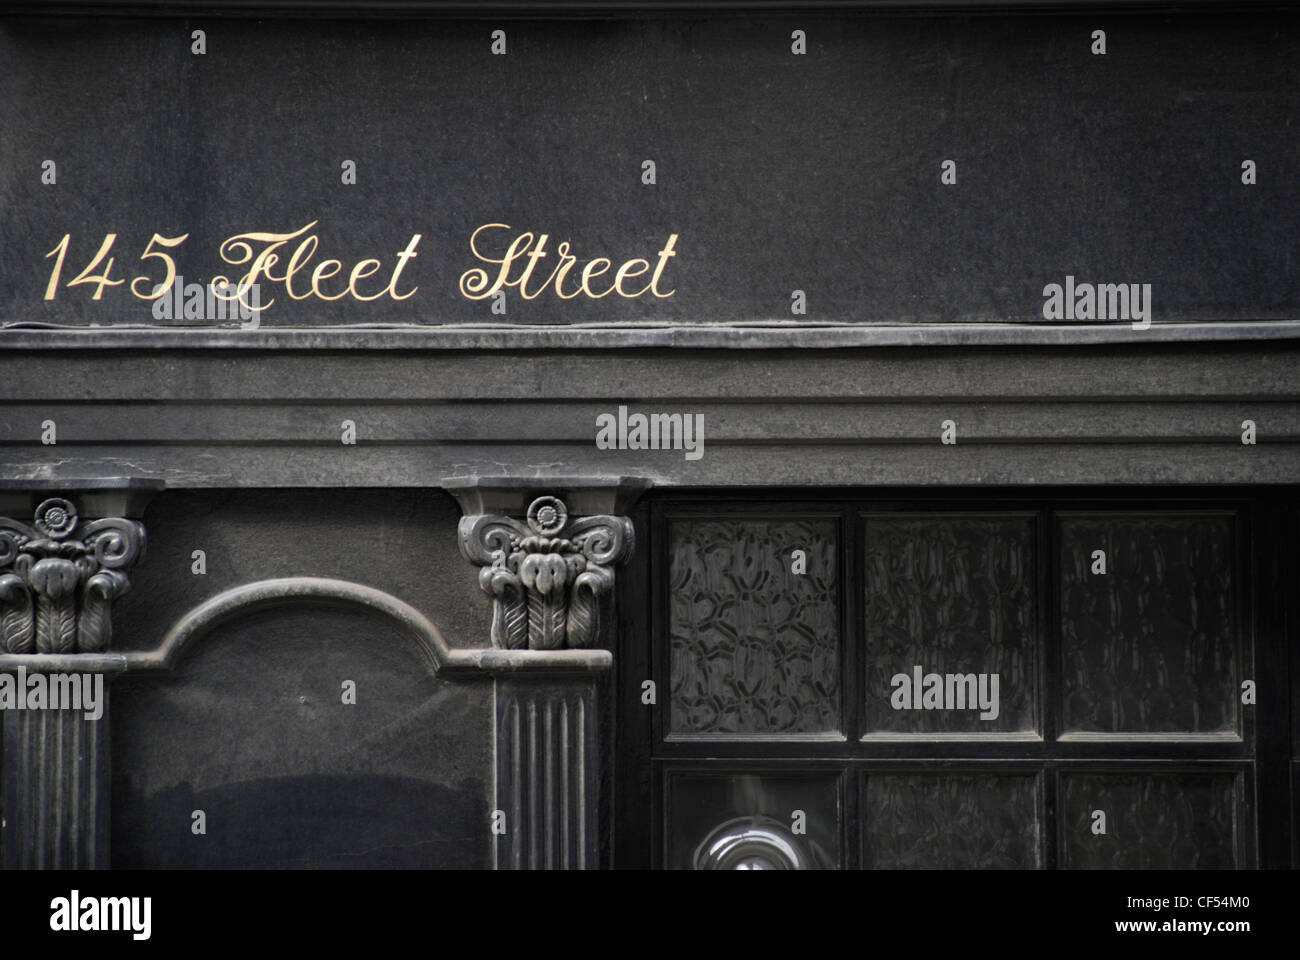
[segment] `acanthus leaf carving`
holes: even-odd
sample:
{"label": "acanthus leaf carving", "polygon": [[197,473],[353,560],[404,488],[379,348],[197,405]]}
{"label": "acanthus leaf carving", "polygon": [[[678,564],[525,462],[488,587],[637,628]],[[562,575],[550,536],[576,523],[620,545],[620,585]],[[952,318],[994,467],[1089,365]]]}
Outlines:
{"label": "acanthus leaf carving", "polygon": [[0,518],[0,652],[13,654],[103,652],[111,641],[111,602],[130,588],[127,572],[144,554],[146,529],[138,521],[114,517],[82,523],[72,502],[61,498],[50,498],[38,505],[31,525],[9,518]]}
{"label": "acanthus leaf carving", "polygon": [[480,567],[479,585],[493,599],[492,644],[503,648],[548,650],[591,647],[599,644],[603,598],[612,592],[615,581],[613,567],[629,558],[634,546],[634,531],[629,518],[601,515],[570,520],[566,505],[559,498],[539,496],[529,507],[526,523],[509,517],[484,515],[464,516],[459,525],[462,554]]}

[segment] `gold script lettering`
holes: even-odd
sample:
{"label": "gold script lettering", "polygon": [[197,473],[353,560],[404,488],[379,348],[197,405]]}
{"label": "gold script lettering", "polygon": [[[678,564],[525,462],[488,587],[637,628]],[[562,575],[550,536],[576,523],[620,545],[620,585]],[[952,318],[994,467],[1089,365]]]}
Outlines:
{"label": "gold script lettering", "polygon": [[[484,300],[509,287],[517,287],[523,299],[534,300],[549,288],[561,299],[570,300],[582,295],[598,300],[613,293],[630,300],[648,293],[661,298],[673,296],[675,289],[663,292],[658,287],[669,259],[676,256],[675,245],[679,234],[671,234],[660,251],[650,281],[638,290],[628,290],[624,281],[646,274],[651,268],[650,260],[642,258],[631,259],[619,265],[609,286],[602,289],[592,284],[593,279],[607,274],[614,263],[608,257],[594,257],[581,268],[578,288],[569,292],[564,289],[563,283],[578,259],[570,253],[570,244],[567,240],[557,244],[555,265],[548,277],[532,290],[529,286],[541,260],[548,256],[547,245],[550,234],[525,231],[513,237],[498,257],[486,251],[486,238],[479,238],[486,231],[513,230],[507,223],[489,223],[476,228],[470,236],[470,250],[475,259],[488,266],[476,266],[465,271],[459,278],[459,288],[462,295],[471,300]],[[515,277],[513,268],[517,261],[525,261]]]}
{"label": "gold script lettering", "polygon": [[[406,300],[420,289],[416,285],[404,293],[398,293],[398,284],[407,263],[418,255],[416,250],[422,235],[414,234],[404,250],[399,252],[388,284],[376,294],[363,294],[358,288],[358,282],[372,276],[382,268],[381,261],[372,257],[355,263],[348,275],[348,283],[344,291],[330,295],[321,289],[321,281],[338,275],[343,269],[343,262],[333,259],[322,260],[310,270],[310,288],[299,292],[293,288],[296,274],[306,271],[320,241],[314,233],[308,233],[319,221],[313,221],[292,233],[251,232],[231,236],[220,245],[219,252],[224,262],[237,266],[249,265],[247,272],[231,287],[236,291],[229,295],[215,293],[225,301],[237,299],[251,307],[245,295],[262,277],[269,283],[281,283],[292,300],[303,300],[313,296],[328,302],[350,296],[360,301],[372,301],[387,295],[396,300]],[[300,242],[288,260],[281,275],[273,270],[280,261],[280,248],[290,241],[302,237]],[[218,291],[231,283],[226,276],[213,277],[212,284]],[[263,310],[274,302],[274,298],[262,299],[260,305]]]}
{"label": "gold script lettering", "polygon": [[[286,242],[301,235],[313,227],[318,221],[313,221],[293,233],[281,234],[262,232],[250,232],[233,236],[222,242],[219,248],[219,254],[225,262],[235,266],[239,266],[252,261],[247,273],[243,275],[235,286],[235,293],[228,295],[217,294],[221,299],[230,300],[237,298],[251,308],[251,305],[243,297],[262,274],[269,280],[275,280],[270,271],[279,258],[275,251]],[[226,289],[230,282],[226,276],[215,276],[210,284],[216,289]],[[268,244],[254,257],[252,243],[263,243]],[[263,309],[273,304],[274,299],[267,299],[260,304]]]}

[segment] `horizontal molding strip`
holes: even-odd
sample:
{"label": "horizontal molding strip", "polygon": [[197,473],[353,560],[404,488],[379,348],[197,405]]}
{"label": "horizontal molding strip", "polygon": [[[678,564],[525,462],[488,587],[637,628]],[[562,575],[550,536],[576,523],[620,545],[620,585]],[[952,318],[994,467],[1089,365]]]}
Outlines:
{"label": "horizontal molding strip", "polygon": [[513,402],[483,402],[369,405],[362,401],[185,404],[119,403],[111,406],[47,401],[9,402],[0,429],[0,444],[41,449],[41,424],[48,418],[58,423],[58,449],[112,445],[265,445],[338,447],[340,419],[352,417],[365,427],[358,433],[358,445],[464,445],[498,443],[513,446],[550,444],[594,446],[599,416],[617,417],[620,406],[630,415],[659,416],[703,416],[707,444],[739,443],[772,445],[929,443],[938,439],[941,421],[952,417],[960,426],[962,443],[1239,443],[1240,425],[1246,418],[1258,422],[1261,443],[1300,442],[1300,402],[1255,398],[1224,402],[1189,402],[1151,398],[1139,402],[1084,399],[1061,401],[1015,399],[975,402],[949,398],[878,403],[776,401],[729,403],[658,399],[629,404],[621,400],[564,402],[521,398]]}
{"label": "horizontal molding strip", "polygon": [[621,325],[617,326],[486,324],[464,325],[413,325],[243,329],[131,327],[58,327],[17,322],[0,328],[0,349],[30,350],[85,349],[229,349],[468,350],[685,348],[708,349],[829,349],[888,346],[927,346],[1072,345],[1300,339],[1300,319],[1153,323],[1140,331],[1128,323],[921,323],[902,325],[793,323]]}
{"label": "horizontal molding strip", "polygon": [[500,475],[509,463],[509,475],[548,484],[550,477],[578,474],[643,476],[660,486],[694,487],[925,486],[1001,485],[1013,486],[1158,484],[1162,485],[1295,484],[1300,476],[1300,444],[1281,442],[1245,446],[1229,435],[1220,443],[961,443],[941,446],[937,433],[929,443],[768,445],[752,443],[709,444],[707,431],[703,458],[687,461],[682,450],[602,451],[591,445],[365,445],[332,447],[259,445],[78,447],[74,445],[32,449],[0,447],[0,476],[16,485],[37,481],[54,485],[91,476],[149,475],[165,480],[168,488],[437,487],[441,478],[469,474]]}
{"label": "horizontal molding strip", "polygon": [[0,402],[114,403],[193,402],[418,403],[610,401],[632,404],[675,402],[930,402],[947,399],[967,403],[1022,399],[1037,403],[1059,401],[1300,401],[1300,340],[1213,344],[1136,344],[1129,346],[939,348],[826,351],[629,351],[547,352],[438,351],[149,349],[114,351],[7,351],[0,335]]}

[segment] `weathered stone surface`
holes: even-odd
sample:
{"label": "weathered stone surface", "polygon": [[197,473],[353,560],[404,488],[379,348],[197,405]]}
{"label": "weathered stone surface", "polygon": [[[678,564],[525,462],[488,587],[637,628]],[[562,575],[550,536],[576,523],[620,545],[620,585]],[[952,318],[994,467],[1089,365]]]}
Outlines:
{"label": "weathered stone surface", "polygon": [[[911,348],[829,352],[733,351],[574,352],[530,366],[533,387],[521,396],[515,367],[492,353],[373,351],[297,353],[268,349],[135,355],[116,358],[111,371],[94,354],[0,354],[0,392],[9,414],[0,425],[0,473],[18,479],[129,471],[165,477],[170,487],[431,487],[464,476],[533,478],[544,493],[547,480],[578,476],[642,476],[662,487],[983,484],[1291,483],[1300,473],[1300,415],[1293,384],[1300,382],[1300,347],[1295,340],[1269,344],[1144,345],[1122,348]],[[681,450],[596,449],[597,417],[624,404],[639,411],[700,414],[704,419],[703,457],[689,461]],[[53,415],[60,426],[58,446],[40,444],[40,423]],[[1241,445],[1241,425],[1248,418],[1258,424],[1258,445]],[[957,423],[957,445],[938,443],[944,419]],[[344,418],[357,424],[357,444],[340,442]],[[91,402],[98,397],[131,402],[110,405]]]}

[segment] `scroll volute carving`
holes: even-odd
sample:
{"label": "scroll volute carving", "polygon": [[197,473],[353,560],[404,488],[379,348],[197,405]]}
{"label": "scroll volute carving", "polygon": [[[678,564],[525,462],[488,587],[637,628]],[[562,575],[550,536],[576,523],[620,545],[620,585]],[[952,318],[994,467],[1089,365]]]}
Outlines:
{"label": "scroll volute carving", "polygon": [[571,519],[562,500],[546,495],[531,502],[525,522],[505,516],[478,515],[462,517],[459,528],[461,549],[466,558],[480,567],[479,585],[493,599],[492,644],[503,648],[548,650],[598,646],[604,597],[611,592],[615,582],[614,567],[629,558],[635,544],[632,523],[627,517],[595,516]]}
{"label": "scroll volute carving", "polygon": [[74,505],[66,499],[50,498],[38,505],[31,525],[9,518],[0,518],[0,652],[16,654],[103,652],[111,642],[110,603],[130,588],[127,572],[144,554],[146,528],[137,521],[115,517],[82,522]]}

